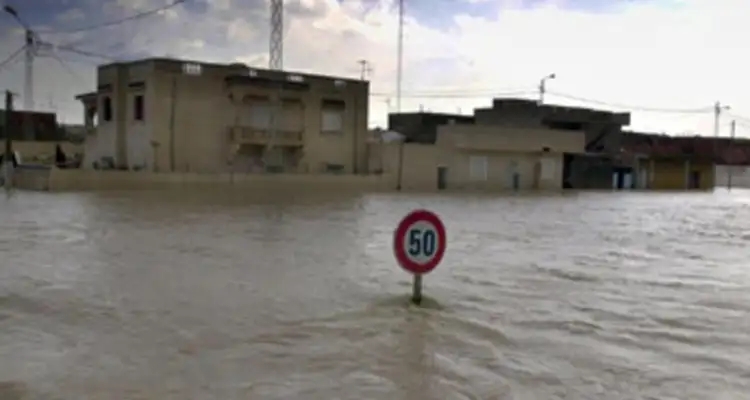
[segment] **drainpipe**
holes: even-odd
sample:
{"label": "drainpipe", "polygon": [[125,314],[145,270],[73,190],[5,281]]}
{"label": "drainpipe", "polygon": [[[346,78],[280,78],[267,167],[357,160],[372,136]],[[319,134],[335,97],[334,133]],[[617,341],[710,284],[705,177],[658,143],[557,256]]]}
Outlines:
{"label": "drainpipe", "polygon": [[401,141],[399,148],[399,159],[397,175],[397,182],[396,191],[400,191],[402,187],[403,164],[404,160],[404,150],[405,142],[406,138],[404,137]]}
{"label": "drainpipe", "polygon": [[352,144],[353,148],[352,159],[353,163],[352,168],[352,172],[355,176],[358,172],[358,164],[357,166],[358,158],[358,109],[357,94],[355,90],[355,94],[353,97],[353,135]]}
{"label": "drainpipe", "polygon": [[175,123],[176,103],[177,81],[177,77],[172,77],[171,98],[170,110],[169,125],[169,149],[170,171],[175,173]]}

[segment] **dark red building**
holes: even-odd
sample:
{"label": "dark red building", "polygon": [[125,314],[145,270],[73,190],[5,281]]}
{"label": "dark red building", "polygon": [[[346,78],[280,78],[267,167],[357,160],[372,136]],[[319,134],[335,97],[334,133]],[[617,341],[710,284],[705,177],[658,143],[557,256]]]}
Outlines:
{"label": "dark red building", "polygon": [[[65,140],[65,134],[63,130],[59,128],[56,118],[56,114],[52,113],[42,112],[11,111],[9,125],[9,130],[5,126],[5,120],[6,110],[0,110],[0,138],[5,138],[6,132],[9,131],[12,139],[19,141],[58,141]],[[25,125],[27,119],[31,126],[30,132],[26,132]]]}
{"label": "dark red building", "polygon": [[624,152],[663,158],[684,157],[705,161],[721,165],[750,165],[750,139],[740,138],[717,138],[705,136],[677,136],[632,132],[623,132],[622,145]]}

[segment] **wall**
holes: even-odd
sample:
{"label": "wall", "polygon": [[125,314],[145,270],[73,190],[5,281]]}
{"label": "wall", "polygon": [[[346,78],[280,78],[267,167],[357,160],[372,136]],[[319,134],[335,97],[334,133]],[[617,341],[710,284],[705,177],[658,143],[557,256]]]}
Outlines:
{"label": "wall", "polygon": [[715,171],[715,186],[720,187],[729,187],[730,176],[731,174],[731,186],[739,188],[750,188],[750,166],[741,166],[717,165]]}
{"label": "wall", "polygon": [[[382,170],[384,174],[395,178],[394,187],[398,185],[399,170],[402,190],[438,191],[438,167],[446,167],[446,190],[463,190],[500,191],[515,189],[513,174],[518,174],[518,190],[556,190],[562,188],[563,161],[562,153],[554,152],[551,147],[563,149],[579,149],[583,147],[583,132],[575,133],[557,132],[544,129],[524,130],[495,127],[465,127],[454,125],[440,127],[436,145],[409,143],[371,143],[370,150],[371,173]],[[487,179],[476,180],[472,177],[470,164],[473,157],[484,157],[487,161]],[[550,152],[540,151],[544,147],[550,147]]]}
{"label": "wall", "polygon": [[510,152],[539,152],[546,151],[554,153],[583,153],[585,146],[585,133],[581,131],[556,130],[541,128],[512,128],[496,126],[461,125],[446,125],[438,128],[438,143],[448,143],[452,146],[466,150],[486,150]]}
{"label": "wall", "polygon": [[29,162],[36,158],[47,159],[54,161],[55,151],[56,146],[58,143],[69,158],[78,153],[84,153],[84,144],[75,144],[68,142],[54,142],[22,141],[17,141],[12,144],[15,151],[17,151],[21,154],[22,162]]}
{"label": "wall", "polygon": [[44,191],[49,190],[49,186],[51,170],[51,167],[40,167],[36,166],[30,167],[22,166],[13,170],[13,187],[27,190]]}
{"label": "wall", "polygon": [[[448,168],[448,187],[452,189],[487,190],[491,191],[498,190],[549,190],[562,188],[562,155],[555,153],[540,154],[536,153],[506,152],[472,151],[468,152],[456,152],[450,157],[450,161],[446,163]],[[487,169],[486,179],[478,179],[472,178],[471,165],[473,157],[480,157],[486,160]],[[518,176],[518,187],[515,186],[514,175]]]}
{"label": "wall", "polygon": [[[396,189],[400,186],[401,190],[410,191],[437,191],[437,168],[443,157],[440,148],[434,145],[414,143],[391,142],[387,143],[373,144],[371,153],[373,162],[378,167],[382,166],[382,175],[387,181],[390,188]],[[373,172],[378,169],[374,167]]]}
{"label": "wall", "polygon": [[408,142],[427,144],[435,144],[437,136],[437,127],[441,125],[458,124],[470,124],[474,123],[474,117],[465,115],[419,112],[417,113],[392,113],[388,115],[388,130],[397,132],[405,136]]}
{"label": "wall", "polygon": [[[687,190],[687,185],[686,179],[687,173],[686,164],[684,160],[654,160],[653,165],[653,176],[651,180],[651,189],[662,190]],[[701,174],[699,190],[705,190],[714,188],[715,171],[712,164],[704,163],[690,162],[690,171],[699,171]]]}
{"label": "wall", "polygon": [[15,183],[17,188],[33,190],[68,191],[96,191],[119,190],[162,189],[196,185],[243,186],[257,188],[261,190],[290,187],[307,187],[311,190],[327,190],[384,191],[392,189],[393,178],[385,175],[376,176],[348,175],[279,174],[227,174],[167,173],[155,173],[147,171],[89,170],[76,169],[66,170],[51,168],[43,170],[17,170]]}

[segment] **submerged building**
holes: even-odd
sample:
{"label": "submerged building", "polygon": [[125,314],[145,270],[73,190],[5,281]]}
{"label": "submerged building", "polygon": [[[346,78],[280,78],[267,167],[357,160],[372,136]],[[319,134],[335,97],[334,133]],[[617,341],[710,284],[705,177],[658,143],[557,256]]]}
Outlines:
{"label": "submerged building", "polygon": [[115,169],[186,172],[247,172],[262,171],[315,173],[322,172],[360,173],[366,169],[366,149],[369,85],[367,81],[253,68],[240,64],[216,64],[159,58],[102,65],[97,70],[97,91],[76,96],[84,104],[86,132],[84,168]]}
{"label": "submerged building", "polygon": [[589,188],[612,188],[616,166],[614,154],[619,147],[621,127],[629,123],[629,115],[580,108],[540,105],[534,101],[522,99],[495,99],[491,107],[476,109],[473,115],[418,113],[390,114],[389,129],[403,134],[405,138],[402,147],[384,146],[385,155],[371,150],[371,165],[382,164],[382,170],[396,170],[400,186],[427,189],[471,188],[492,190],[559,189],[566,187]]}

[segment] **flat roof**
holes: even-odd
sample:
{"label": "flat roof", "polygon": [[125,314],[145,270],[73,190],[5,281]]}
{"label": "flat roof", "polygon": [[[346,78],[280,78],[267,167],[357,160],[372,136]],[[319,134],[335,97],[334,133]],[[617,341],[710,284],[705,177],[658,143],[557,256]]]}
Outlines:
{"label": "flat roof", "polygon": [[87,98],[95,97],[97,96],[97,92],[87,92],[85,93],[79,94],[74,97],[77,100],[81,100]]}
{"label": "flat roof", "polygon": [[198,64],[203,66],[219,68],[234,69],[242,67],[252,70],[261,71],[271,73],[279,73],[299,75],[308,78],[314,78],[330,80],[340,80],[349,82],[364,83],[369,83],[369,80],[364,80],[339,76],[313,73],[309,73],[301,71],[291,70],[275,70],[248,65],[240,62],[222,63],[210,62],[188,59],[184,59],[159,57],[146,58],[128,61],[121,61],[100,65],[99,68],[105,68],[122,65],[131,65],[151,63],[189,64]]}

